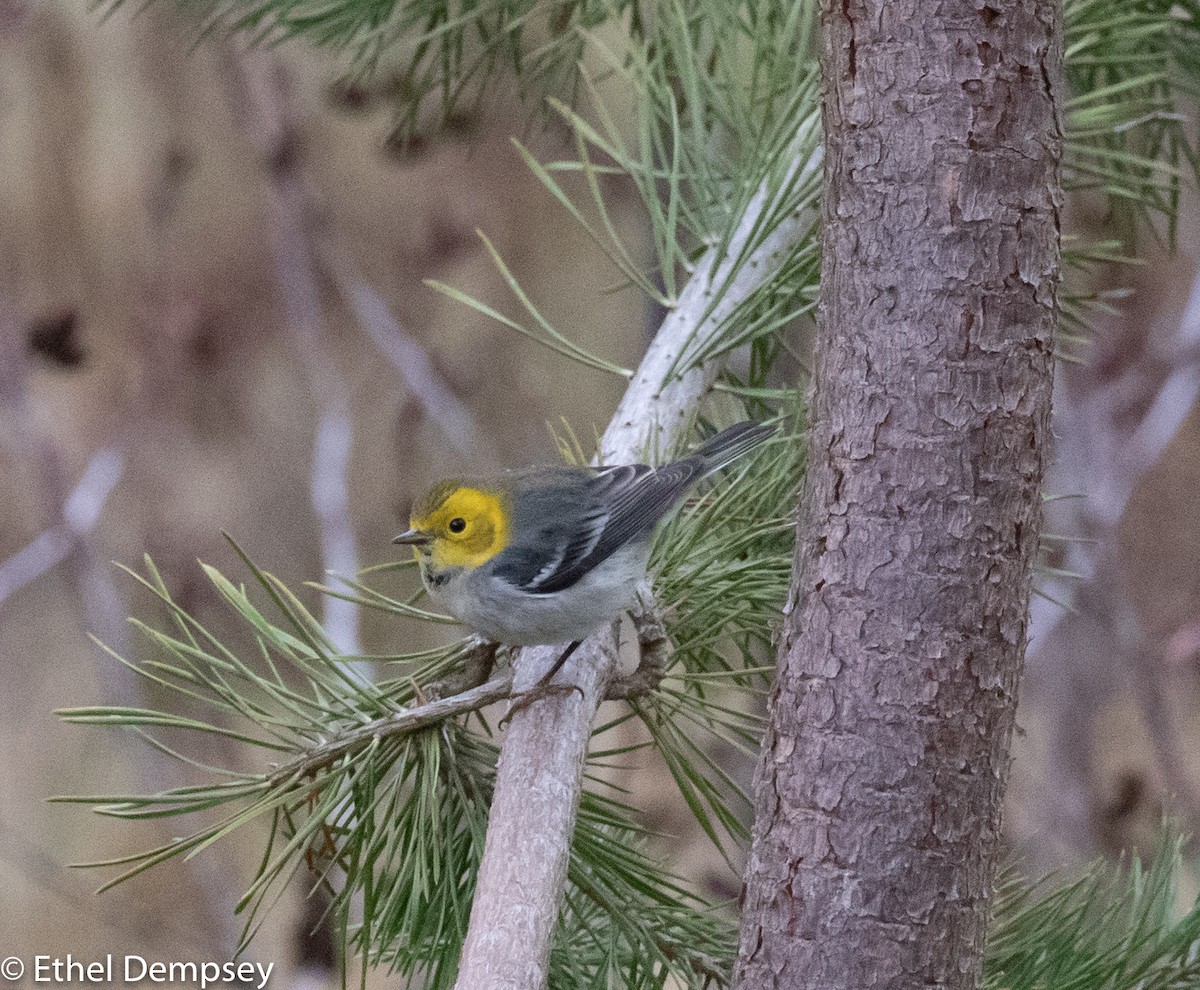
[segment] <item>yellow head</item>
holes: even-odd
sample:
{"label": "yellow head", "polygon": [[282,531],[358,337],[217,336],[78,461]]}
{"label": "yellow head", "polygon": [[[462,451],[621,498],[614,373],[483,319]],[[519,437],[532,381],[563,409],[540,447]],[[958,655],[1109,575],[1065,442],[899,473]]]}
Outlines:
{"label": "yellow head", "polygon": [[430,555],[432,566],[438,570],[454,567],[474,568],[484,564],[508,546],[510,513],[507,506],[507,499],[502,493],[468,486],[458,482],[445,482],[433,488],[415,503],[410,518],[410,529],[396,537],[393,542],[412,545],[418,561],[425,555]]}

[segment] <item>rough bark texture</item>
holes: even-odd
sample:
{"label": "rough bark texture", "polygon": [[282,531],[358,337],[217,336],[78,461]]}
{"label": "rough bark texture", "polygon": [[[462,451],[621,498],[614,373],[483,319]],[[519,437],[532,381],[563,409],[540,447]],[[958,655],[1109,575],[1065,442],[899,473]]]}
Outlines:
{"label": "rough bark texture", "polygon": [[826,176],[823,280],[808,466],[794,575],[757,785],[757,816],[745,891],[741,954],[734,985],[741,988],[974,987],[979,978],[1040,516],[1039,494],[1048,429],[1059,248],[1059,126],[1055,103],[1061,53],[1058,0],[837,1],[824,5]]}

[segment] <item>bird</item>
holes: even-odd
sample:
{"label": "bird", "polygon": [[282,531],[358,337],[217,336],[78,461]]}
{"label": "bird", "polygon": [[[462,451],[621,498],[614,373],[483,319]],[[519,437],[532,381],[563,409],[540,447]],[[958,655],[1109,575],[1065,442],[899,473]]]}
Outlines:
{"label": "bird", "polygon": [[394,537],[393,544],[411,546],[427,593],[473,632],[496,643],[512,646],[567,644],[565,651],[536,684],[544,687],[589,634],[619,618],[636,600],[637,588],[647,572],[652,532],[692,485],[757,447],[775,432],[775,426],[745,420],[714,435],[687,456],[658,467],[640,463],[600,467],[540,466],[513,470],[486,478],[451,478],[434,485],[413,503],[407,530]]}

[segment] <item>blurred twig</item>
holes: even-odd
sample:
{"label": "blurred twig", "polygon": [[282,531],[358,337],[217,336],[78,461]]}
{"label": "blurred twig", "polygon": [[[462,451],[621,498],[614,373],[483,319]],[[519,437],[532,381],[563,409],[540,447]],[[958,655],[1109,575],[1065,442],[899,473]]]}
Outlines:
{"label": "blurred twig", "polygon": [[454,449],[470,463],[480,465],[481,471],[491,468],[491,455],[480,441],[480,431],[473,415],[434,366],[424,348],[403,328],[381,296],[330,243],[320,246],[319,257],[341,296],[379,351],[400,376],[407,388]]}
{"label": "blurred twig", "polygon": [[[1071,538],[1063,547],[1063,568],[1082,577],[1039,582],[1047,598],[1035,598],[1031,608],[1031,645],[1026,693],[1043,694],[1055,723],[1048,749],[1048,780],[1043,799],[1034,803],[1049,835],[1071,842],[1077,855],[1091,855],[1097,846],[1094,816],[1096,802],[1087,777],[1093,762],[1094,718],[1125,678],[1130,678],[1153,744],[1155,761],[1168,791],[1174,793],[1190,829],[1200,828],[1200,804],[1194,794],[1169,707],[1169,645],[1176,630],[1146,630],[1128,598],[1117,532],[1135,489],[1147,470],[1156,464],[1200,397],[1200,277],[1198,273],[1176,335],[1169,343],[1122,349],[1118,372],[1106,375],[1087,367],[1060,375],[1055,400],[1056,462],[1048,485],[1058,493],[1081,493],[1084,497],[1064,500],[1052,506],[1052,529]],[[1074,611],[1065,613],[1056,602],[1066,602]],[[1137,318],[1133,312],[1124,315],[1128,324]]]}
{"label": "blurred twig", "polygon": [[113,447],[103,447],[93,455],[76,486],[69,492],[61,511],[61,522],[53,524],[42,531],[28,544],[12,556],[0,562],[0,607],[12,595],[62,562],[94,528],[112,491],[120,480],[125,466],[124,453]]}
{"label": "blurred twig", "polygon": [[[270,54],[236,52],[229,46],[227,65],[235,107],[247,134],[257,142],[271,195],[266,232],[274,261],[285,324],[313,390],[319,411],[310,477],[311,504],[319,526],[323,572],[351,577],[358,572],[358,552],[350,516],[349,475],[353,439],[351,418],[345,383],[338,371],[336,355],[329,346],[311,232],[312,218],[296,148],[298,125],[290,101],[284,70]],[[361,654],[357,605],[338,596],[323,596],[323,628],[342,654]],[[368,679],[371,670],[355,668],[358,675]]]}

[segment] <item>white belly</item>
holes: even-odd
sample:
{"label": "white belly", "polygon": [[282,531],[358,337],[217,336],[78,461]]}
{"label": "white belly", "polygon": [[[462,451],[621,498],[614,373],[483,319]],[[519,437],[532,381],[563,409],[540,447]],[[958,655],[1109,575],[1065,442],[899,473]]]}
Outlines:
{"label": "white belly", "polygon": [[492,640],[513,645],[559,644],[580,640],[613,620],[634,604],[637,586],[645,573],[649,550],[648,541],[624,546],[569,588],[543,595],[524,593],[482,568],[448,584],[434,593],[452,613],[474,631]]}

